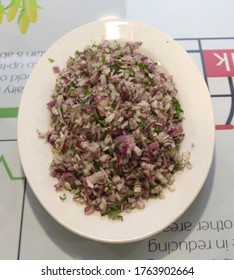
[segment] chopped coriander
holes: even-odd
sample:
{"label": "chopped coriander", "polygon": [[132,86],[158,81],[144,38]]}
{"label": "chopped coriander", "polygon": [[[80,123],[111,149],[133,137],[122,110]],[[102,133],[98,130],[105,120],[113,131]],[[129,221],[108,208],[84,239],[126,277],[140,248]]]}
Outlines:
{"label": "chopped coriander", "polygon": [[99,116],[97,110],[94,110],[92,113],[96,121],[99,121]]}
{"label": "chopped coriander", "polygon": [[181,109],[181,105],[177,99],[173,99],[172,102],[173,109],[175,110],[175,115],[178,115],[183,112],[182,107]]}
{"label": "chopped coriander", "polygon": [[110,70],[111,72],[120,70],[121,69],[122,69],[121,65],[117,64],[114,64],[110,66]]}
{"label": "chopped coriander", "polygon": [[162,132],[162,128],[160,127],[155,127],[154,130],[154,132],[158,133]]}
{"label": "chopped coriander", "polygon": [[83,113],[87,113],[87,110],[85,108],[81,108],[81,110]]}
{"label": "chopped coriander", "polygon": [[145,64],[141,63],[139,63],[136,65],[140,68],[141,72],[145,73],[147,68]]}
{"label": "chopped coriander", "polygon": [[87,102],[88,101],[84,99],[79,101],[81,105],[85,105]]}
{"label": "chopped coriander", "polygon": [[90,89],[88,87],[84,89],[84,94],[86,95],[90,95]]}
{"label": "chopped coriander", "polygon": [[80,56],[80,51],[78,50],[76,50],[75,55],[76,58]]}
{"label": "chopped coriander", "polygon": [[147,124],[145,120],[141,119],[137,122],[139,126],[139,127],[141,130],[145,128]]}
{"label": "chopped coriander", "polygon": [[135,77],[136,75],[136,71],[135,73],[134,69],[130,68],[130,70],[129,70],[131,74],[131,76]]}
{"label": "chopped coriander", "polygon": [[65,193],[63,193],[63,194],[59,196],[60,200],[62,201],[66,200],[67,197]]}
{"label": "chopped coriander", "polygon": [[107,125],[107,123],[103,120],[98,120],[98,125],[99,123],[101,127],[106,127]]}
{"label": "chopped coriander", "polygon": [[102,54],[102,63],[105,64],[106,62],[106,55],[104,54]]}
{"label": "chopped coriander", "polygon": [[119,215],[121,211],[119,206],[114,204],[109,204],[107,207],[106,211],[103,212],[102,215],[107,215],[115,219],[118,219],[123,220],[123,217],[120,215]]}
{"label": "chopped coriander", "polygon": [[48,59],[50,63],[53,63],[54,61],[55,60],[50,58]]}
{"label": "chopped coriander", "polygon": [[175,171],[179,171],[183,169],[183,167],[182,163],[178,161],[179,162],[176,162],[173,170]]}
{"label": "chopped coriander", "polygon": [[133,190],[130,190],[126,191],[124,195],[127,197],[130,196],[134,195],[134,191]]}

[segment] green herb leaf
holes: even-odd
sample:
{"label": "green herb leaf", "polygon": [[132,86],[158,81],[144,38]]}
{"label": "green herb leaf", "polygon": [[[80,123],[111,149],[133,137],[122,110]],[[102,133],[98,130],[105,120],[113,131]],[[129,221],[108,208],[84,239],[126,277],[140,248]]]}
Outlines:
{"label": "green herb leaf", "polygon": [[122,65],[115,64],[110,66],[110,71],[112,72],[113,71],[117,71],[121,69],[122,69],[121,66]]}
{"label": "green herb leaf", "polygon": [[102,54],[102,63],[105,64],[106,62],[106,58],[105,54]]}
{"label": "green herb leaf", "polygon": [[75,56],[76,58],[80,56],[80,51],[77,50],[75,53]]}
{"label": "green herb leaf", "polygon": [[130,70],[129,70],[132,76],[135,77],[136,75],[136,71],[135,73],[134,69],[130,68]]}
{"label": "green herb leaf", "polygon": [[142,63],[139,63],[137,64],[141,71],[141,72],[145,73],[146,71],[147,66],[146,65]]}
{"label": "green herb leaf", "polygon": [[183,169],[183,166],[181,162],[176,162],[173,170],[175,171],[179,171]]}
{"label": "green herb leaf", "polygon": [[102,120],[98,120],[98,124],[99,123],[101,127],[106,127],[107,125],[107,123],[106,122]]}
{"label": "green herb leaf", "polygon": [[119,206],[118,206],[114,204],[109,204],[106,211],[107,214],[119,214],[120,213],[120,209]]}
{"label": "green herb leaf", "polygon": [[90,92],[89,88],[85,88],[84,91],[85,96],[86,95],[90,95]]}
{"label": "green herb leaf", "polygon": [[119,206],[114,204],[109,204],[107,207],[106,211],[103,213],[101,214],[104,215],[109,215],[109,216],[114,218],[117,219],[123,220],[123,217],[120,215],[119,214],[121,211]]}
{"label": "green herb leaf", "polygon": [[155,127],[154,130],[154,132],[158,133],[162,132],[162,128],[160,127]]}
{"label": "green herb leaf", "polygon": [[63,193],[63,194],[59,196],[60,200],[62,201],[66,200],[67,197],[65,193]]}
{"label": "green herb leaf", "polygon": [[126,197],[134,195],[134,191],[133,190],[129,190],[125,192],[124,195]]}
{"label": "green herb leaf", "polygon": [[93,113],[92,113],[96,121],[99,121],[99,116],[97,110],[94,110]]}
{"label": "green herb leaf", "polygon": [[177,99],[173,99],[172,102],[173,109],[174,109],[177,114],[184,112],[183,111],[181,107],[181,105]]}
{"label": "green herb leaf", "polygon": [[145,128],[147,124],[145,120],[141,119],[137,122],[138,124],[138,125],[141,130]]}

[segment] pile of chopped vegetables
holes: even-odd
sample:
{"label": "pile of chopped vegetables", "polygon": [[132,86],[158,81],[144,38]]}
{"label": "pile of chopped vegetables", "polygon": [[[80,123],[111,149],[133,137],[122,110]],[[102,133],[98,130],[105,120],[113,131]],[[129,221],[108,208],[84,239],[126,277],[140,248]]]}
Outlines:
{"label": "pile of chopped vegetables", "polygon": [[97,211],[112,218],[121,218],[121,212],[136,208],[141,209],[145,207],[145,201],[151,198],[163,197],[163,189],[170,187],[174,181],[175,173],[188,165],[189,157],[180,152],[180,145],[184,138],[184,133],[182,125],[183,117],[183,111],[177,97],[177,91],[172,77],[166,74],[159,63],[144,55],[139,50],[141,42],[102,41],[102,43],[89,46],[82,51],[76,51],[74,57],[70,57],[65,68],[61,70],[54,66],[54,71],[58,74],[51,101],[47,104],[51,114],[51,129],[45,134],[40,133],[40,137],[45,137],[51,145],[54,157],[50,167],[51,176],[58,178],[58,182],[55,186],[57,191],[62,191],[61,200],[66,198],[65,190],[71,191],[74,201],[85,205],[84,212],[90,214]]}

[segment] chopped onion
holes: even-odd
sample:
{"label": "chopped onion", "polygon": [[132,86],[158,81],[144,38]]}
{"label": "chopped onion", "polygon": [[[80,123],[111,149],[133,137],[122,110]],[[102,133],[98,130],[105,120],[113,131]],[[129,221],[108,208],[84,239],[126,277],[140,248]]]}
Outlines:
{"label": "chopped onion", "polygon": [[50,174],[59,181],[55,184],[56,191],[68,191],[72,193],[74,201],[85,205],[84,212],[90,214],[96,211],[115,219],[121,219],[121,212],[130,210],[134,208],[143,209],[145,205],[145,200],[155,197],[164,198],[163,189],[168,188],[173,189],[175,173],[181,170],[186,166],[191,167],[189,162],[190,153],[180,153],[180,146],[184,138],[183,124],[183,111],[177,97],[177,90],[171,76],[167,74],[159,63],[155,62],[140,52],[141,42],[104,41],[99,44],[88,46],[82,51],[77,51],[74,57],[70,57],[65,68],[61,70],[58,66],[53,67],[53,71],[58,75],[51,100],[46,104],[50,114],[51,129],[46,133],[39,133],[39,138],[44,138],[51,146],[54,156],[53,160],[50,166]]}

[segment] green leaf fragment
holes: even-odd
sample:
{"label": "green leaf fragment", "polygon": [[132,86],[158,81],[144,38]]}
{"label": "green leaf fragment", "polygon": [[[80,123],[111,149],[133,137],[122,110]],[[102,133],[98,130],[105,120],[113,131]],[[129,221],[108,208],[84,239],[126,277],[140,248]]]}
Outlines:
{"label": "green leaf fragment", "polygon": [[92,113],[96,121],[99,121],[99,116],[97,110],[94,110],[93,113]]}
{"label": "green leaf fragment", "polygon": [[177,99],[173,99],[172,102],[173,109],[175,110],[176,114],[182,113],[183,111],[181,107],[181,105]]}
{"label": "green leaf fragment", "polygon": [[174,166],[174,170],[173,168],[174,171],[179,171],[183,169],[183,164],[180,162],[176,162]]}
{"label": "green leaf fragment", "polygon": [[105,54],[102,54],[102,63],[105,64],[106,62],[106,58]]}
{"label": "green leaf fragment", "polygon": [[65,193],[63,193],[63,194],[59,196],[60,200],[62,201],[66,200],[67,197]]}
{"label": "green leaf fragment", "polygon": [[115,219],[123,220],[123,217],[120,215],[119,215],[121,211],[119,206],[114,204],[109,204],[107,207],[106,211],[101,214],[103,215],[107,215]]}
{"label": "green leaf fragment", "polygon": [[76,50],[75,55],[76,58],[80,56],[80,51],[78,50]]}

